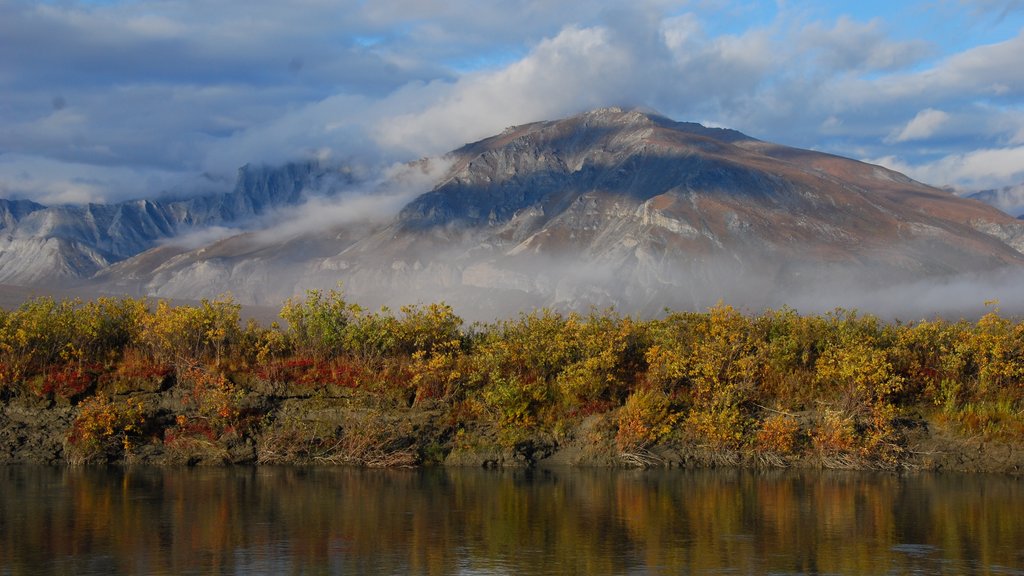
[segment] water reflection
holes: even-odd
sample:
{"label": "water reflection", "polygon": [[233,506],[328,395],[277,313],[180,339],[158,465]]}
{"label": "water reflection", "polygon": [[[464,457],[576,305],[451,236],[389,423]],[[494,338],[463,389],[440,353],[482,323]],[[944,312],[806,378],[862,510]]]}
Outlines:
{"label": "water reflection", "polygon": [[0,469],[0,575],[48,574],[490,574],[1024,574],[1024,492],[1021,481],[1006,477],[927,475],[904,477],[863,473],[756,473],[739,471],[639,472],[571,470],[550,472],[453,470],[393,471],[300,468],[77,470],[14,467]]}

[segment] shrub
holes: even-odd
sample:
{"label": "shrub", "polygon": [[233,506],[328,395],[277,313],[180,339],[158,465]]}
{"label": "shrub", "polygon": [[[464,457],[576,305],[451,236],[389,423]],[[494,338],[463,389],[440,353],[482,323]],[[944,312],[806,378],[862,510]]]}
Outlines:
{"label": "shrub", "polygon": [[665,394],[659,391],[646,389],[633,392],[626,400],[618,414],[618,430],[616,434],[616,446],[621,453],[633,452],[646,449],[668,434],[678,418],[677,414],[671,413],[669,401]]}
{"label": "shrub", "polygon": [[156,361],[180,368],[199,362],[212,361],[217,363],[230,351],[229,347],[239,341],[240,331],[240,306],[229,297],[212,301],[203,298],[199,307],[185,306],[175,306],[164,300],[159,301],[154,313],[145,317],[140,338]]}
{"label": "shrub", "polygon": [[187,413],[192,418],[197,418],[207,423],[217,436],[237,426],[241,413],[241,402],[244,395],[222,372],[211,370],[196,364],[187,367],[179,377],[179,385],[186,387],[187,392],[184,399],[188,408]]}
{"label": "shrub", "polygon": [[726,405],[714,408],[707,408],[691,411],[688,415],[686,421],[689,436],[694,440],[707,447],[717,450],[736,450],[743,445],[750,419],[743,412],[737,405]]}
{"label": "shrub", "polygon": [[97,461],[106,461],[119,455],[130,458],[135,441],[141,437],[145,420],[145,408],[141,400],[129,397],[115,401],[104,395],[96,395],[85,399],[79,405],[78,413],[73,422],[66,443],[69,463],[79,464]]}
{"label": "shrub", "polygon": [[855,451],[858,445],[856,430],[853,417],[833,409],[825,409],[821,420],[811,435],[812,445],[822,456],[838,456],[848,454]]}
{"label": "shrub", "polygon": [[341,291],[332,289],[325,293],[319,290],[308,290],[304,301],[288,298],[279,315],[288,323],[287,333],[292,345],[300,355],[323,359],[340,353],[344,350],[346,342],[346,329],[355,316],[361,313],[362,309],[357,305],[347,303]]}
{"label": "shrub", "polygon": [[498,424],[500,440],[503,444],[511,446],[533,433],[540,423],[540,411],[550,405],[550,391],[546,383],[536,378],[521,378],[513,375],[495,377],[483,391],[484,404],[492,419]]}
{"label": "shrub", "polygon": [[829,346],[822,354],[817,363],[815,377],[820,385],[834,390],[847,409],[858,410],[888,402],[903,389],[904,378],[896,373],[885,351],[860,341],[848,341]]}
{"label": "shrub", "polygon": [[66,365],[50,367],[40,378],[41,382],[35,392],[42,396],[52,396],[67,399],[71,399],[82,395],[88,391],[96,381],[100,367],[96,365],[64,364]]}
{"label": "shrub", "polygon": [[758,449],[764,451],[781,455],[793,454],[797,448],[800,425],[796,418],[785,414],[774,414],[764,419],[756,433],[755,440]]}

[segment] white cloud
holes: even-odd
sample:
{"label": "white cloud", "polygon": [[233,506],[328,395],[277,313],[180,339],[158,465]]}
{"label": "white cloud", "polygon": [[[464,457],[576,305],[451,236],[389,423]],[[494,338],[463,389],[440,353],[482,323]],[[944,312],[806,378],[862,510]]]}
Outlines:
{"label": "white cloud", "polygon": [[882,20],[876,18],[868,22],[859,22],[842,15],[830,28],[820,23],[812,23],[798,33],[800,47],[820,60],[827,69],[835,71],[868,70],[875,72],[900,69],[918,62],[933,51],[924,41],[893,41],[888,38]]}
{"label": "white cloud", "polygon": [[[989,38],[988,43],[945,55],[935,38],[914,38],[925,24],[910,28],[882,13],[875,20],[839,16],[822,6],[725,1],[644,0],[626,4],[614,0],[518,1],[482,4],[473,0],[303,0],[297,3],[178,0],[37,3],[26,0],[0,1],[0,53],[18,56],[0,59],[0,155],[51,163],[55,171],[32,170],[33,179],[16,180],[23,194],[44,198],[116,199],[137,194],[134,183],[182,178],[204,171],[227,174],[246,162],[276,162],[315,155],[375,166],[440,153],[518,123],[559,117],[601,105],[642,105],[681,120],[703,120],[783,143],[863,156],[897,156],[913,167],[936,163],[933,158],[968,156],[970,150],[994,150],[1024,142],[1024,67],[1019,66],[1024,34]],[[985,12],[1010,23],[1022,11],[1018,0],[948,2],[941,18]]]}
{"label": "white cloud", "polygon": [[451,165],[449,161],[437,157],[411,164],[395,164],[384,170],[378,179],[334,197],[325,197],[313,195],[301,206],[286,209],[270,218],[276,223],[255,233],[254,240],[266,244],[273,244],[292,237],[319,231],[326,231],[350,224],[362,222],[382,222],[398,213],[413,198],[430,190],[440,177],[447,173]]}
{"label": "white cloud", "polygon": [[46,204],[104,202],[114,199],[152,197],[164,191],[175,190],[197,193],[226,188],[228,184],[217,185],[193,176],[187,176],[172,172],[153,169],[140,170],[130,167],[117,167],[57,161],[49,159],[13,154],[0,155],[0,198],[27,198]]}
{"label": "white cloud", "polygon": [[938,186],[951,185],[966,191],[1001,187],[1008,183],[1024,181],[1024,146],[974,150],[969,152],[946,155],[934,161],[921,163],[913,163],[896,156],[889,156],[866,160],[906,174],[919,181]]}
{"label": "white cloud", "polygon": [[902,142],[926,139],[932,136],[949,121],[950,117],[948,113],[935,109],[929,108],[921,111],[898,132],[890,137],[889,141],[894,142]]}
{"label": "white cloud", "polygon": [[424,109],[382,119],[374,128],[375,139],[385,148],[409,151],[413,154],[438,153],[493,134],[511,124],[556,117],[606,103],[609,99],[623,96],[624,85],[632,76],[630,66],[633,62],[626,50],[610,41],[608,30],[599,28],[568,28],[553,38],[542,42],[525,58],[497,72],[471,74],[448,86],[428,86],[422,91],[435,91],[437,98]]}

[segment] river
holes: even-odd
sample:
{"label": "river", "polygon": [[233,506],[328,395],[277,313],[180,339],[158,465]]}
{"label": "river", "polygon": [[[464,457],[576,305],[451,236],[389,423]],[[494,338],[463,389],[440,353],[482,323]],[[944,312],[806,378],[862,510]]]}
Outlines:
{"label": "river", "polygon": [[471,469],[379,470],[339,468],[84,469],[0,467],[0,575],[71,574],[458,574],[466,575],[623,574],[1024,574],[1024,481],[1006,476],[802,471],[629,471],[615,470],[491,471]]}

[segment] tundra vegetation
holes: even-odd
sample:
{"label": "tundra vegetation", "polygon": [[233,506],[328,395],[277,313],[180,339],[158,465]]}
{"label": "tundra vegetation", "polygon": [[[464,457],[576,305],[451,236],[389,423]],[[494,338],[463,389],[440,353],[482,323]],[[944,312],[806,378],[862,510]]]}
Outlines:
{"label": "tundra vegetation", "polygon": [[564,314],[546,309],[491,323],[467,325],[444,303],[369,311],[333,289],[286,302],[281,312],[284,325],[241,322],[241,307],[228,297],[189,306],[132,298],[103,298],[88,302],[39,298],[0,314],[0,421],[21,431],[4,438],[0,458],[10,461],[48,460],[27,452],[31,434],[57,437],[50,459],[72,463],[147,462],[172,463],[330,463],[372,466],[410,466],[432,464],[530,465],[545,459],[567,463],[645,466],[743,465],[897,469],[955,467],[949,451],[988,444],[1011,446],[1024,438],[1024,323],[1003,317],[996,307],[976,321],[887,322],[849,309],[808,316],[786,308],[751,315],[722,304],[703,312],[667,312],[662,318],[642,320],[610,311]]}

